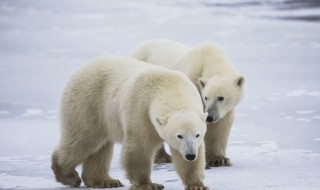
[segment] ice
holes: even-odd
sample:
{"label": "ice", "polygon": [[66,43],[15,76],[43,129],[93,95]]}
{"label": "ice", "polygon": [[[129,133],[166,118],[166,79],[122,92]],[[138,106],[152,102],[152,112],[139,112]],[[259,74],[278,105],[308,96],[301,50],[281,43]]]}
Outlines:
{"label": "ice", "polygon": [[[271,189],[280,190],[316,190],[320,189],[320,145],[320,66],[319,61],[320,35],[320,6],[317,1],[307,0],[202,0],[198,1],[184,0],[108,0],[71,0],[67,1],[59,0],[46,1],[32,0],[26,1],[1,1],[0,6],[0,189],[70,189],[55,181],[50,165],[51,154],[59,141],[59,103],[64,86],[73,71],[95,57],[107,54],[127,55],[140,43],[148,39],[167,38],[180,41],[192,46],[207,42],[216,42],[226,50],[240,72],[246,78],[244,99],[236,109],[237,115],[231,134],[227,153],[233,164],[231,167],[223,167],[206,170],[205,184],[212,189],[232,190],[236,189],[257,190]],[[181,181],[176,173],[172,164],[153,166],[152,178],[154,182],[161,183],[169,190],[182,189]],[[128,189],[130,184],[120,164],[120,155],[121,145],[116,145],[110,175],[122,181],[126,186],[119,190]],[[76,169],[81,172],[81,167]]]}

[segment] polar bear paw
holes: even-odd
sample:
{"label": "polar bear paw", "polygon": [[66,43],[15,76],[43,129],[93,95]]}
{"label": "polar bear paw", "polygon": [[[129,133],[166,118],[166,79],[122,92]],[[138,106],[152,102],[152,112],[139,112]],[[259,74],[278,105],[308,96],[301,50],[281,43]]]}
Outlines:
{"label": "polar bear paw", "polygon": [[81,180],[77,172],[71,172],[73,173],[65,174],[59,174],[55,173],[56,175],[56,179],[57,181],[63,183],[61,184],[67,185],[73,187],[80,187],[81,181]]}
{"label": "polar bear paw", "polygon": [[85,185],[89,186],[87,187],[102,188],[110,188],[121,187],[125,186],[118,180],[114,179],[106,179],[104,180],[84,180]]}
{"label": "polar bear paw", "polygon": [[185,190],[208,190],[210,189],[202,184],[193,184],[191,185],[187,185],[185,188]]}
{"label": "polar bear paw", "polygon": [[212,157],[213,158],[207,160],[206,170],[207,169],[209,169],[211,167],[229,166],[231,166],[231,162],[230,159],[223,156],[216,156]]}
{"label": "polar bear paw", "polygon": [[152,183],[148,184],[146,184],[138,186],[131,186],[129,190],[160,190],[164,189],[164,186],[160,184]]}

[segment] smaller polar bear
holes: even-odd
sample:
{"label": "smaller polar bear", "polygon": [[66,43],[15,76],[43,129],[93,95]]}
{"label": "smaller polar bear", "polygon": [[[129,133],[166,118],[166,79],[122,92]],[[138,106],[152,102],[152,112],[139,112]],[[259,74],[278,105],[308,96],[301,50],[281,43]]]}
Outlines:
{"label": "smaller polar bear", "polygon": [[[181,71],[185,73],[197,87],[203,99],[205,109],[209,114],[207,119],[208,127],[205,138],[206,148],[206,158],[207,166],[231,166],[230,159],[226,157],[226,149],[229,133],[234,120],[234,107],[241,101],[243,94],[244,78],[240,75],[232,64],[231,60],[221,48],[215,44],[204,44],[194,48],[190,48],[180,43],[169,40],[154,40],[145,43],[135,50],[131,57],[150,63],[164,66],[168,68]],[[170,162],[170,157],[162,147],[158,153],[157,158],[155,162]]]}
{"label": "smaller polar bear", "polygon": [[204,190],[209,189],[203,184],[205,159],[204,137],[206,130],[206,123],[207,113],[203,113],[203,107],[199,93],[195,87],[184,74],[177,71],[173,71],[157,66],[141,62],[134,59],[115,56],[107,56],[95,60],[83,67],[73,75],[66,87],[63,95],[61,109],[61,137],[59,145],[52,155],[52,167],[57,181],[73,187],[80,187],[81,181],[75,167],[83,162],[82,178],[85,184],[90,187],[104,188],[118,187],[123,186],[121,182],[108,176],[114,143],[123,142],[121,157],[126,174],[132,185],[130,190],[159,190],[164,188],[161,184],[152,183],[150,177],[153,160],[156,152],[164,141],[170,145],[174,164],[179,175],[187,190],[195,189]]}

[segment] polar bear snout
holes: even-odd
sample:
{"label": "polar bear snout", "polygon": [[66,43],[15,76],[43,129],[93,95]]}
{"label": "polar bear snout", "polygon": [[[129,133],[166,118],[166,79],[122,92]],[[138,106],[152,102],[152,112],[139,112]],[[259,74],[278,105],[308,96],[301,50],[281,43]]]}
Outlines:
{"label": "polar bear snout", "polygon": [[219,120],[219,116],[211,114],[213,115],[210,115],[210,113],[207,117],[206,122],[209,123],[213,123]]}
{"label": "polar bear snout", "polygon": [[188,161],[193,161],[197,159],[197,153],[189,152],[188,154],[188,152],[184,155],[184,159]]}
{"label": "polar bear snout", "polygon": [[196,155],[194,154],[187,154],[186,157],[187,160],[192,161],[196,159]]}

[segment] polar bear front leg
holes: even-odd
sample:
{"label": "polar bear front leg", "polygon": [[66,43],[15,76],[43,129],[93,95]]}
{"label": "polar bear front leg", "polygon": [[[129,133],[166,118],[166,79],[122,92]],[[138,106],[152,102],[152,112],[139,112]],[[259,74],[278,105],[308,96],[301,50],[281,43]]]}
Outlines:
{"label": "polar bear front leg", "polygon": [[196,160],[192,161],[188,161],[183,158],[179,152],[171,147],[172,159],[176,169],[182,181],[185,186],[185,190],[208,190],[210,189],[203,184],[205,165],[205,152],[204,143],[201,143],[201,144],[198,151],[198,157]]}
{"label": "polar bear front leg", "polygon": [[206,164],[207,162],[206,168],[208,169],[211,167],[227,166],[231,166],[231,162],[229,158],[226,157],[226,149],[228,141],[229,134],[234,120],[234,110],[232,110],[229,112],[221,119],[216,123],[208,124],[207,129],[206,136],[205,134],[206,154]]}
{"label": "polar bear front leg", "polygon": [[114,179],[109,176],[109,170],[113,152],[114,143],[108,142],[100,148],[100,150],[90,155],[84,162],[82,168],[83,166],[82,178],[84,182],[88,187],[102,188],[123,187],[122,183],[118,180]]}
{"label": "polar bear front leg", "polygon": [[132,185],[129,190],[161,190],[165,187],[160,184],[152,183],[150,176],[151,174],[151,169],[154,159],[156,150],[158,150],[160,146],[160,143],[157,144],[153,143],[147,139],[148,137],[138,138],[140,139],[134,139],[138,137],[129,136],[124,140],[122,148],[122,163],[124,168],[126,172],[127,177]]}

